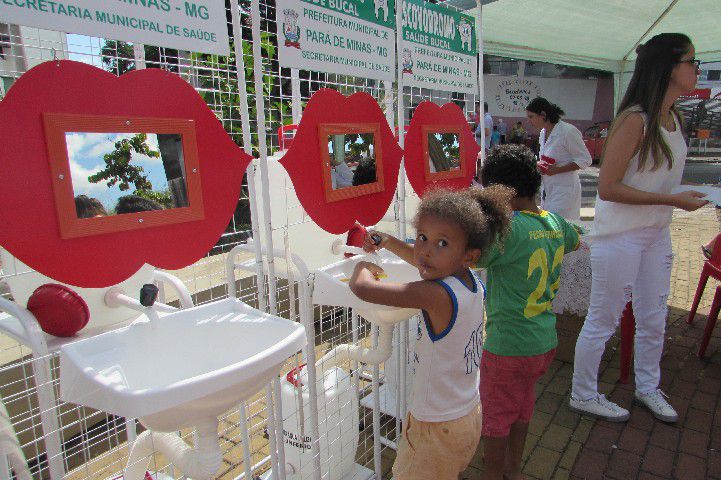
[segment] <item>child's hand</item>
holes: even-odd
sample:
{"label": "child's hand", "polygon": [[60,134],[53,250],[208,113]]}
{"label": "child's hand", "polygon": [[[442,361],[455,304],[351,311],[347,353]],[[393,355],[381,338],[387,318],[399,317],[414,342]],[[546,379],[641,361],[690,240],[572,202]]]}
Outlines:
{"label": "child's hand", "polygon": [[355,267],[353,273],[349,282],[349,286],[354,293],[358,294],[357,288],[362,288],[362,285],[367,285],[372,284],[378,281],[382,278],[386,276],[382,268],[370,262],[360,261]]}
{"label": "child's hand", "polygon": [[359,272],[362,270],[367,270],[377,281],[386,276],[384,270],[379,266],[373,263],[369,262],[362,261],[357,264],[355,268],[355,272]]}
{"label": "child's hand", "polygon": [[363,240],[363,244],[362,246],[363,250],[367,252],[372,253],[383,248],[388,244],[389,238],[386,234],[374,230],[370,230]]}

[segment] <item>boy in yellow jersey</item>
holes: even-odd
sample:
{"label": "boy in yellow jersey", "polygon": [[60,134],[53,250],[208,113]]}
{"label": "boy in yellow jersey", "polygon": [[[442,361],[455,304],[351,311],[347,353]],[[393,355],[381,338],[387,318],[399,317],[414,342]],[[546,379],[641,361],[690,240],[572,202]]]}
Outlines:
{"label": "boy in yellow jersey", "polygon": [[578,247],[579,235],[575,229],[559,215],[539,209],[534,201],[542,180],[532,153],[526,146],[506,145],[492,149],[482,168],[480,176],[483,187],[498,184],[513,188],[517,194],[512,201],[513,215],[510,233],[477,263],[487,269],[488,283],[486,335],[481,363],[480,393],[483,413],[482,433],[484,442],[485,479],[521,479],[520,465],[529,424],[535,405],[534,383],[545,373],[554,357],[557,344],[556,321],[551,304],[557,290],[563,256]]}

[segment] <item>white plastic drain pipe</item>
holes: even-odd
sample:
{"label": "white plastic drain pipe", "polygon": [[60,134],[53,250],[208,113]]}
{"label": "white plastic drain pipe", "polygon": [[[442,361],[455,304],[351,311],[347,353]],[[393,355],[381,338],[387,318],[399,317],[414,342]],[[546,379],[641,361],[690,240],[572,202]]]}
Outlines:
{"label": "white plastic drain pipe", "polygon": [[146,431],[139,435],[132,447],[124,474],[124,480],[143,480],[147,469],[147,459],[155,451],[161,453],[186,476],[198,480],[212,479],[222,464],[222,454],[220,448],[217,429],[218,425],[217,419],[213,418],[196,427],[197,439],[197,444],[194,449],[176,434]]}
{"label": "white plastic drain pipe", "polygon": [[[0,455],[6,456],[7,464],[14,473],[14,477],[18,480],[32,480],[32,476],[28,468],[26,460],[21,447],[17,438],[9,415],[1,398],[0,399]],[[9,478],[9,472],[0,472],[0,477]],[[0,469],[4,464],[0,461]]]}
{"label": "white plastic drain pipe", "polygon": [[358,345],[344,344],[336,346],[328,352],[316,362],[316,366],[326,368],[336,362],[341,362],[348,359],[359,362],[373,365],[377,365],[386,361],[391,356],[394,325],[379,325],[378,348],[373,348],[363,347]]}

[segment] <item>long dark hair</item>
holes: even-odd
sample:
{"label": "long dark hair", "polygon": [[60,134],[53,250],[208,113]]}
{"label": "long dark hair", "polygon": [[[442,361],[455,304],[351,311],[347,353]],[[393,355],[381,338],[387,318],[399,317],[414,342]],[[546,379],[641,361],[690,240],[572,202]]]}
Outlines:
{"label": "long dark hair", "polygon": [[555,124],[559,122],[561,116],[566,113],[557,105],[550,102],[546,99],[542,97],[536,97],[530,102],[526,108],[526,110],[536,114],[541,115],[545,113],[545,117],[550,123]]}
{"label": "long dark hair", "polygon": [[[653,37],[647,42],[636,49],[637,57],[633,74],[625,95],[619,107],[614,127],[635,108],[639,108],[648,116],[639,152],[638,171],[645,169],[649,153],[653,160],[652,171],[659,169],[665,160],[669,170],[673,165],[673,159],[670,148],[661,133],[661,110],[666,93],[669,87],[672,71],[683,55],[689,52],[692,42],[688,36],[678,33],[663,33]],[[680,122],[681,118],[674,105],[672,112]],[[616,129],[612,128],[609,137],[613,134]]]}

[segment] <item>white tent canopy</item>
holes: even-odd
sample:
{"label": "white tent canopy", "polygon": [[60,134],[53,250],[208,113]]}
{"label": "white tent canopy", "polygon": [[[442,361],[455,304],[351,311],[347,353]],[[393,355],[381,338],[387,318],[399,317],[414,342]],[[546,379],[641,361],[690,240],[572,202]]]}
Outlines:
{"label": "white tent canopy", "polygon": [[[656,34],[664,32],[686,33],[694,43],[697,58],[705,62],[721,60],[721,0],[497,0],[489,3],[484,0],[481,13],[482,25],[483,53],[507,57],[604,70],[615,74],[614,103],[617,105],[629,81],[636,56],[636,47]],[[448,2],[461,6],[470,0],[452,0]],[[478,8],[472,8],[466,12],[478,16]]]}
{"label": "white tent canopy", "polygon": [[[659,32],[681,32],[690,36],[696,47],[696,57],[704,61],[721,60],[721,1],[717,0],[498,0],[483,7],[482,18],[484,53],[517,58],[599,69],[616,73],[632,70],[636,46]],[[478,14],[475,8],[468,13]]]}

